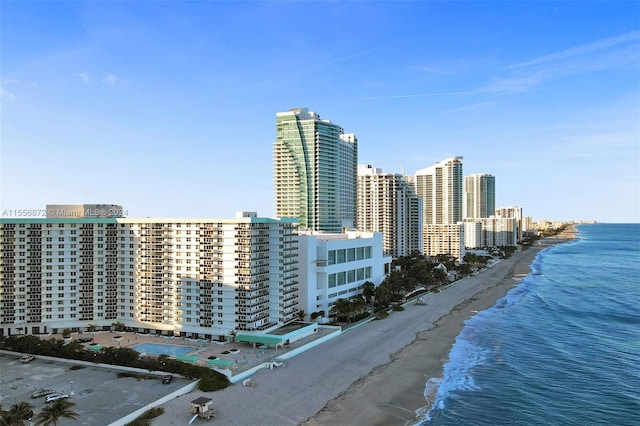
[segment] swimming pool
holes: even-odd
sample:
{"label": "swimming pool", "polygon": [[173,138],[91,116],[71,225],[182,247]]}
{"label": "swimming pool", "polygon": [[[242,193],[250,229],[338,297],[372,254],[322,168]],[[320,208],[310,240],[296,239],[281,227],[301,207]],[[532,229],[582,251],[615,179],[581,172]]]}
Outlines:
{"label": "swimming pool", "polygon": [[178,356],[185,355],[197,349],[193,347],[180,346],[164,344],[154,343],[143,343],[134,346],[131,348],[141,353],[152,355],[161,355],[163,354],[171,356]]}

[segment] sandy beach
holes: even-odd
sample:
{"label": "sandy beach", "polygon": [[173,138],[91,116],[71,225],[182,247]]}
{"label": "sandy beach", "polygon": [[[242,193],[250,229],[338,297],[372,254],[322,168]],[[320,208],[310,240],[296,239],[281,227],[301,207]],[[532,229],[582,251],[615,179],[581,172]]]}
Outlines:
{"label": "sandy beach", "polygon": [[205,393],[198,391],[176,398],[163,406],[165,413],[153,421],[153,425],[185,425],[189,420],[189,401],[202,396],[213,398],[217,413],[215,421],[227,425],[402,425],[416,423],[416,410],[428,405],[423,396],[425,384],[430,378],[440,378],[450,350],[465,321],[476,313],[489,308],[530,272],[530,264],[540,250],[571,238],[574,234],[568,233],[555,238],[548,238],[531,248],[521,252],[474,276],[460,280],[438,293],[428,294],[425,305],[409,304],[404,312],[395,312],[387,319],[368,323],[353,329],[322,345],[288,360],[286,367],[272,370],[260,370],[253,377],[258,386],[247,387],[237,384],[219,392]]}

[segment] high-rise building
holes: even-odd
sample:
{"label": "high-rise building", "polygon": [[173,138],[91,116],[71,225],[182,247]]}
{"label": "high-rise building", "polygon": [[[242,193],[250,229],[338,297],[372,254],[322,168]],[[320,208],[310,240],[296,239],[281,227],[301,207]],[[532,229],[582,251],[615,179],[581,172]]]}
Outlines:
{"label": "high-rise building", "polygon": [[488,218],[481,218],[480,220],[482,224],[482,231],[484,246],[491,246],[495,247],[504,246],[513,246],[517,245],[517,220],[512,217],[506,218],[492,215]]}
{"label": "high-rise building", "polygon": [[355,225],[356,217],[357,137],[353,134],[345,134],[341,127],[327,120],[322,120],[319,115],[303,107],[276,114],[277,127],[276,138],[274,145],[274,180],[276,216],[280,218],[290,217],[298,218],[301,229],[338,233]]}
{"label": "high-rise building", "polygon": [[482,221],[479,219],[464,219],[463,223],[464,229],[464,244],[465,248],[478,248],[486,246],[483,236]]}
{"label": "high-rise building", "polygon": [[375,168],[370,165],[358,165],[357,229],[361,231],[378,232],[383,233],[383,245],[384,253],[393,257],[408,256],[415,251],[422,252],[422,201],[404,175],[391,173],[382,173],[381,169]]}
{"label": "high-rise building", "polygon": [[464,242],[466,248],[473,248],[507,246],[513,246],[517,244],[517,227],[515,218],[506,218],[492,215],[487,218],[464,219]]}
{"label": "high-rise building", "polygon": [[257,218],[255,213],[243,212],[230,219],[88,218],[0,219],[0,335],[54,333],[65,328],[78,329],[90,323],[103,328],[117,322],[140,332],[156,331],[195,337],[216,338],[232,331],[268,331],[295,319],[298,311],[298,252],[294,219]]}
{"label": "high-rise building", "polygon": [[414,183],[417,193],[423,200],[423,226],[424,254],[431,256],[442,254],[450,254],[457,257],[463,256],[464,246],[464,229],[462,224],[463,204],[463,178],[462,163],[463,157],[451,157],[424,169],[418,170],[415,174]]}
{"label": "high-rise building", "polygon": [[462,220],[463,189],[462,157],[452,157],[427,168],[419,170],[415,173],[415,181],[416,191],[423,200],[423,225],[440,224],[456,224]]}
{"label": "high-rise building", "polygon": [[473,174],[465,177],[465,201],[464,205],[465,211],[464,218],[487,218],[495,213],[495,177],[489,174]]}
{"label": "high-rise building", "polygon": [[495,209],[495,216],[503,218],[515,218],[517,227],[517,241],[521,241],[523,232],[523,211],[522,207],[518,206],[510,206],[508,207],[503,207]]}
{"label": "high-rise building", "polygon": [[443,254],[452,256],[461,259],[464,255],[464,225],[462,221],[456,224],[440,225],[426,225],[424,228],[424,254],[428,256],[435,256]]}

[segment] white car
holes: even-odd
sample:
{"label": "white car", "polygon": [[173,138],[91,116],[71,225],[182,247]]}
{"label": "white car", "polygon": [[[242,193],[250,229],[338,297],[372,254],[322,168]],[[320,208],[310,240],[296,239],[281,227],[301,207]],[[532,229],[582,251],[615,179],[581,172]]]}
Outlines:
{"label": "white car", "polygon": [[68,396],[67,394],[59,394],[55,393],[57,394],[48,395],[45,399],[45,402],[48,403],[61,399],[65,399],[69,397]]}
{"label": "white car", "polygon": [[45,396],[51,395],[56,393],[56,391],[52,389],[48,389],[42,388],[37,390],[36,390],[31,394],[31,398],[39,398]]}
{"label": "white car", "polygon": [[21,359],[20,359],[22,363],[28,363],[34,360],[36,358],[32,355],[26,355],[22,356]]}

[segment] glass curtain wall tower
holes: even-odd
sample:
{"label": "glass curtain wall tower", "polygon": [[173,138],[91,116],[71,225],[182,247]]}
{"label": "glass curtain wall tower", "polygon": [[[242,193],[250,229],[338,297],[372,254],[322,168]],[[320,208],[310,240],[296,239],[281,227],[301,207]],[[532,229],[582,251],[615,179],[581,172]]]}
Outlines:
{"label": "glass curtain wall tower", "polygon": [[338,233],[355,225],[356,213],[357,145],[357,137],[353,134],[345,134],[341,127],[327,120],[321,120],[319,115],[303,107],[276,114],[277,128],[276,140],[274,144],[274,180],[276,216],[280,218],[288,217],[299,218],[300,228],[333,233]]}
{"label": "glass curtain wall tower", "polygon": [[489,174],[473,174],[465,177],[465,218],[487,218],[495,213],[495,177]]}

